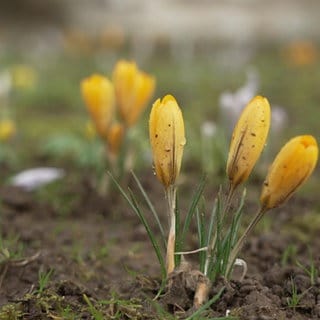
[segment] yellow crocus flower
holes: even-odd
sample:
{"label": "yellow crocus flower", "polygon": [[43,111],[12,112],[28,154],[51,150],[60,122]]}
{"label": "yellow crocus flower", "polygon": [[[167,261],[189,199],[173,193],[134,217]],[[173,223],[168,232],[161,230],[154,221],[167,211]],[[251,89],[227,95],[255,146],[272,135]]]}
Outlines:
{"label": "yellow crocus flower", "polygon": [[296,189],[306,181],[313,171],[316,165],[318,157],[318,147],[317,142],[313,136],[307,135],[303,135],[290,139],[279,152],[270,168],[262,189],[260,200],[262,208],[266,209],[270,209],[278,206],[285,202],[295,191]]}
{"label": "yellow crocus flower", "polygon": [[10,119],[0,120],[0,141],[7,141],[11,138],[16,134],[16,127],[15,123],[11,120]]}
{"label": "yellow crocus flower", "polygon": [[81,89],[83,97],[89,112],[96,127],[97,131],[102,138],[107,138],[108,131],[112,118],[114,114],[114,105],[115,99],[114,88],[112,82],[107,78],[101,75],[95,74],[81,81]]}
{"label": "yellow crocus flower", "polygon": [[113,81],[115,88],[117,103],[119,110],[121,116],[127,126],[133,125],[137,120],[146,107],[148,101],[151,97],[154,91],[155,85],[155,78],[139,70],[136,64],[137,63],[120,60],[115,66],[113,74]]}
{"label": "yellow crocus flower", "polygon": [[17,88],[24,89],[32,89],[36,86],[38,78],[38,74],[36,70],[36,69],[29,65],[19,64],[18,65],[14,65],[11,70],[12,82],[13,86]]}
{"label": "yellow crocus flower", "polygon": [[153,105],[150,116],[149,123],[149,133],[156,175],[160,181],[165,186],[166,190],[170,185],[174,185],[179,174],[182,160],[184,146],[186,142],[185,136],[184,123],[182,113],[174,97],[170,95],[166,95],[162,100],[158,99]]}
{"label": "yellow crocus flower", "polygon": [[110,126],[108,133],[107,141],[109,149],[111,153],[117,155],[119,152],[124,136],[125,132],[124,127],[122,124],[118,123],[115,123]]}
{"label": "yellow crocus flower", "polygon": [[227,163],[227,174],[230,180],[231,190],[234,190],[238,185],[242,183],[248,178],[264,147],[270,126],[270,115],[271,117],[270,106],[268,100],[261,96],[255,96],[247,105],[242,112],[233,132],[229,152]]}

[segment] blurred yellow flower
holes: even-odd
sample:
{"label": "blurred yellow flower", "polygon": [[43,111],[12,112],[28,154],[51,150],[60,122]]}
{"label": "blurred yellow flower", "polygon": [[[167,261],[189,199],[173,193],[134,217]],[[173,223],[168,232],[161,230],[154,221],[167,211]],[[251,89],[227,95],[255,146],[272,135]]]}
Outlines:
{"label": "blurred yellow flower", "polygon": [[11,138],[16,134],[16,127],[15,123],[11,120],[10,119],[0,120],[0,141],[4,142],[9,140]]}
{"label": "blurred yellow flower", "polygon": [[261,205],[263,209],[270,209],[278,206],[285,202],[295,191],[296,189],[306,181],[313,171],[316,165],[318,157],[318,147],[317,142],[313,136],[307,135],[298,136],[289,140],[279,152],[270,168],[262,189],[262,192],[260,198]]}
{"label": "blurred yellow flower", "polygon": [[290,43],[290,44],[283,49],[283,55],[286,61],[290,64],[294,66],[305,66],[314,64],[317,60],[319,56],[319,54],[318,50],[315,45],[315,44],[310,41],[305,41],[301,40],[303,41],[298,41]]}
{"label": "blurred yellow flower", "polygon": [[117,102],[120,114],[127,127],[133,125],[137,120],[146,107],[148,101],[151,97],[154,91],[155,85],[155,78],[139,70],[135,62],[131,62],[120,60],[115,66],[113,74],[113,80]]}
{"label": "blurred yellow flower", "polygon": [[107,141],[109,149],[111,153],[117,155],[119,152],[124,136],[125,132],[124,127],[122,124],[118,123],[115,123],[110,126],[108,133]]}
{"label": "blurred yellow flower", "polygon": [[81,89],[83,97],[89,112],[96,127],[97,131],[102,138],[107,139],[108,134],[108,130],[114,115],[114,100],[115,102],[114,88],[110,80],[102,75],[95,74],[81,81]]}
{"label": "blurred yellow flower", "polygon": [[28,65],[20,64],[16,65],[14,65],[10,70],[12,79],[12,83],[13,87],[21,89],[30,89],[34,88],[37,82],[38,78],[38,74],[34,68]]}
{"label": "blurred yellow flower", "polygon": [[149,133],[152,150],[155,169],[156,174],[161,183],[167,188],[171,185],[174,185],[179,174],[182,160],[184,146],[186,142],[183,115],[174,97],[170,95],[166,95],[162,100],[158,99],[153,105],[150,116],[149,123]]}
{"label": "blurred yellow flower", "polygon": [[271,115],[269,103],[267,99],[261,96],[255,96],[247,105],[242,112],[233,132],[227,162],[227,173],[232,189],[233,190],[247,179],[258,159],[265,145],[270,125],[270,115]]}

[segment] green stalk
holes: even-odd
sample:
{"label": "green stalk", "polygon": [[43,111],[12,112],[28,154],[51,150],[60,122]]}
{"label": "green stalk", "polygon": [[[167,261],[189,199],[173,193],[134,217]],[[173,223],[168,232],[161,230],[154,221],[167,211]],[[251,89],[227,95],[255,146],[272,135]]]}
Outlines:
{"label": "green stalk", "polygon": [[158,215],[154,207],[147,194],[138,178],[132,170],[131,172],[133,177],[135,181],[149,208],[159,228],[161,235],[162,240],[163,240],[164,247],[165,249],[167,245],[166,240],[165,233]]}
{"label": "green stalk", "polygon": [[130,189],[128,189],[129,195],[127,194],[111,174],[110,172],[109,174],[118,189],[122,195],[126,200],[130,206],[137,215],[144,226],[146,230],[153,247],[159,262],[162,276],[162,283],[164,283],[164,278],[165,280],[167,275],[166,272],[165,262],[162,256],[161,250],[157,240],[156,240],[155,236],[150,227],[146,219],[144,214],[139,206],[135,197],[133,193]]}
{"label": "green stalk", "polygon": [[226,275],[228,276],[232,269],[235,260],[245,241],[249,233],[250,233],[260,220],[264,214],[264,213],[268,210],[264,208],[260,208],[256,214],[254,218],[250,223],[232,250],[230,254],[226,271]]}
{"label": "green stalk", "polygon": [[[210,267],[210,264],[212,260],[212,255],[216,245],[219,229],[218,225],[221,225],[222,216],[221,209],[221,188],[220,188],[211,216],[210,225],[209,223],[208,244],[207,255],[205,263],[204,272],[205,275],[208,276]],[[215,229],[213,225],[215,223]]]}
{"label": "green stalk", "polygon": [[169,224],[169,233],[167,242],[166,263],[166,267],[167,275],[168,275],[174,270],[175,266],[175,248],[176,226],[176,214],[175,210],[176,200],[176,188],[174,185],[170,185],[166,190],[166,197],[168,202]]}

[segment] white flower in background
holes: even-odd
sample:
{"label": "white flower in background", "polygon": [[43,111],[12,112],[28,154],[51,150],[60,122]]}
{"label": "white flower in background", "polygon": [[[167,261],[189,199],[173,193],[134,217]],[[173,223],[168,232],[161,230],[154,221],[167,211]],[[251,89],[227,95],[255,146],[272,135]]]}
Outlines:
{"label": "white flower in background", "polygon": [[259,73],[254,69],[252,68],[247,70],[247,79],[245,84],[233,93],[229,91],[226,91],[221,94],[219,98],[219,104],[223,125],[231,132],[240,114],[243,109],[252,98],[257,95],[257,93],[259,86]]}
{"label": "white flower in background", "polygon": [[209,173],[213,173],[215,170],[217,165],[215,160],[213,156],[215,149],[215,142],[216,136],[218,132],[218,128],[216,124],[214,122],[210,121],[205,121],[201,126],[201,154],[202,166],[205,172]]}
{"label": "white flower in background", "polygon": [[[221,94],[219,98],[219,105],[221,118],[223,127],[227,129],[230,135],[239,116],[243,109],[252,98],[257,95],[259,88],[259,75],[255,69],[251,68],[252,69],[247,70],[247,79],[245,84],[233,93],[229,91],[226,91]],[[288,120],[288,116],[284,108],[276,105],[272,105],[272,119],[271,132],[276,134],[282,131],[286,127]]]}
{"label": "white flower in background", "polygon": [[271,117],[272,117],[271,125],[271,129],[273,134],[276,134],[280,132],[286,127],[288,120],[288,116],[284,108],[276,105],[274,106],[272,106],[272,113]]}
{"label": "white flower in background", "polygon": [[5,99],[7,98],[12,88],[12,79],[11,75],[9,71],[5,70],[0,73],[0,100]]}
{"label": "white flower in background", "polygon": [[201,129],[201,133],[204,138],[211,138],[215,135],[217,131],[217,127],[215,123],[211,121],[206,121],[202,124]]}
{"label": "white flower in background", "polygon": [[32,191],[40,188],[52,182],[65,176],[65,171],[62,169],[51,167],[41,167],[35,168],[25,170],[12,177],[10,180],[10,184],[14,186],[23,188],[27,191]]}

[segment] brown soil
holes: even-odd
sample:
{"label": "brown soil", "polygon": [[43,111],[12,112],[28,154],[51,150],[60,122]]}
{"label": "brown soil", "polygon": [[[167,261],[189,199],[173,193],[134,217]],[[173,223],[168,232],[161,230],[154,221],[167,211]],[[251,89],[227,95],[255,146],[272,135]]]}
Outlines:
{"label": "brown soil", "polygon": [[[67,311],[76,315],[76,319],[167,319],[168,312],[180,318],[186,318],[192,314],[194,288],[185,285],[189,272],[178,272],[157,301],[153,301],[160,287],[160,270],[145,230],[122,198],[114,190],[110,196],[100,197],[88,179],[80,181],[67,177],[54,194],[60,199],[58,204],[38,193],[28,193],[13,187],[3,186],[0,191],[2,204],[1,217],[2,238],[6,241],[10,254],[22,246],[20,254],[7,260],[3,255],[0,261],[0,319],[74,319],[67,316]],[[224,286],[223,294],[208,310],[202,313],[203,317],[224,317],[229,311],[230,319],[293,319],[297,320],[320,319],[320,277],[312,283],[307,272],[297,265],[297,260],[308,269],[310,265],[310,251],[317,271],[320,265],[319,243],[319,225],[309,230],[294,222],[309,215],[314,204],[296,196],[289,204],[271,214],[271,226],[266,231],[250,236],[240,256],[247,261],[249,271],[243,281],[219,279],[211,288],[209,298],[213,297]],[[161,188],[147,179],[143,183],[154,199],[158,199],[157,207],[163,207]],[[53,269],[50,279],[43,290],[39,290],[39,273],[46,274]],[[283,264],[284,255],[290,247],[297,249]],[[295,306],[289,303],[294,296],[293,288],[299,301]],[[295,235],[300,233],[307,235],[302,243]],[[193,238],[190,234],[190,245],[196,245]],[[291,227],[290,232],[285,232],[285,225]]]}

